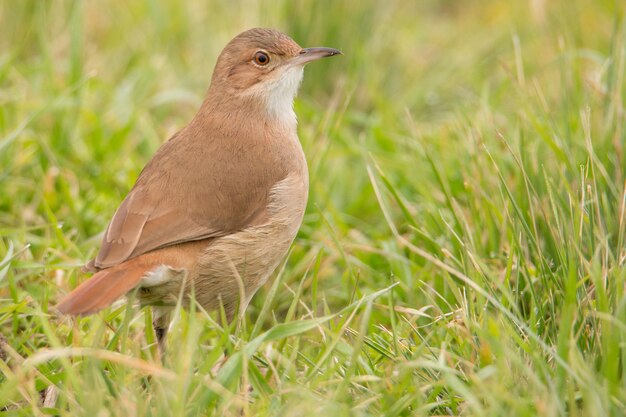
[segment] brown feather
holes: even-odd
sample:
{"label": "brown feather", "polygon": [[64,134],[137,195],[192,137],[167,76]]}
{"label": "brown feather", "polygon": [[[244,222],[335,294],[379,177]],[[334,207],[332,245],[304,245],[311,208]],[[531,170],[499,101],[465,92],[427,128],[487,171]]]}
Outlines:
{"label": "brown feather", "polygon": [[242,123],[237,134],[238,140],[234,141],[223,133],[226,128],[222,123],[232,123],[217,113],[207,118],[197,118],[186,128],[162,146],[145,168],[132,189],[114,216],[103,239],[101,249],[95,261],[95,267],[106,268],[155,249],[183,242],[227,235],[252,225],[257,218],[264,216],[271,188],[290,173],[300,168],[301,162],[291,156],[294,150],[290,143],[285,144],[284,134],[267,130],[259,132],[258,126],[263,126],[263,121],[250,116],[247,123]]}
{"label": "brown feather", "polygon": [[86,315],[94,313],[110,304],[136,287],[144,276],[160,266],[165,265],[173,269],[184,271],[189,271],[194,269],[202,251],[211,245],[211,240],[202,240],[175,245],[152,251],[112,267],[99,271],[69,294],[57,305],[57,309],[64,314]]}

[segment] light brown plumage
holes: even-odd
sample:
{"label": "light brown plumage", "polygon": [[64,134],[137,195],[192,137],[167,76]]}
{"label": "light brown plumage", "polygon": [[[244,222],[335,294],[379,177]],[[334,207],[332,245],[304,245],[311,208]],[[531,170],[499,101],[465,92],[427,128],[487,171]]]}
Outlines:
{"label": "light brown plumage", "polygon": [[209,310],[223,305],[231,318],[238,306],[245,307],[254,293],[265,281],[286,253],[300,226],[307,200],[308,178],[306,163],[297,135],[292,103],[301,79],[304,63],[340,52],[329,48],[302,48],[287,36],[275,30],[253,29],[236,36],[225,48],[218,59],[206,98],[193,120],[160,148],[141,173],[136,183],[115,213],[104,235],[100,252],[87,266],[97,273],[63,299],[57,307],[62,313],[89,314],[107,306],[139,285],[138,297],[146,304],[174,305],[182,288],[184,295],[194,293],[197,301]]}

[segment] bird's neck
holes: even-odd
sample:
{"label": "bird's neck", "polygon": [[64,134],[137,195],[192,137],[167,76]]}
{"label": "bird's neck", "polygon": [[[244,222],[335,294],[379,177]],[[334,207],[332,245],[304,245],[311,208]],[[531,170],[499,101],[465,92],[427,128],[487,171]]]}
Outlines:
{"label": "bird's neck", "polygon": [[198,112],[190,124],[196,126],[199,131],[209,131],[220,134],[219,137],[227,138],[232,137],[257,137],[270,135],[275,137],[280,136],[297,141],[297,121],[293,106],[293,98],[277,97],[270,96],[263,99],[252,95],[228,97],[221,94],[212,95],[210,91]]}
{"label": "bird's neck", "polygon": [[303,67],[295,67],[290,69],[277,79],[255,84],[243,91],[234,89],[219,81],[212,84],[202,105],[196,117],[213,120],[218,123],[222,121],[231,121],[237,129],[239,124],[248,121],[252,123],[263,123],[259,126],[280,125],[295,133],[297,124],[297,118],[293,108],[293,103],[303,77]]}

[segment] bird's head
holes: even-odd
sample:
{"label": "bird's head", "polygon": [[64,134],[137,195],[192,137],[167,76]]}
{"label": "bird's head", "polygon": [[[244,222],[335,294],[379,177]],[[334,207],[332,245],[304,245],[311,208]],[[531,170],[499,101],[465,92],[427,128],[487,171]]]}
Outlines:
{"label": "bird's head", "polygon": [[218,58],[213,75],[209,94],[223,96],[236,102],[240,99],[261,103],[271,117],[281,117],[293,114],[293,101],[302,79],[305,64],[322,58],[341,54],[340,50],[324,47],[303,48],[288,36],[276,30],[271,29],[255,28],[243,32],[230,41],[223,50]]}

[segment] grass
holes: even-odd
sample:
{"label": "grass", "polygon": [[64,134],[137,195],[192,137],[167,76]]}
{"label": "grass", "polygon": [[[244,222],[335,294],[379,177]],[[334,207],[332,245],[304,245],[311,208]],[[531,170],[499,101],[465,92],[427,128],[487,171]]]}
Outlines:
{"label": "grass", "polygon": [[[201,2],[0,0],[0,28],[0,403],[0,416],[193,416],[197,415],[252,416],[623,416],[626,409],[625,126],[626,22],[620,1],[404,1]],[[291,252],[276,279],[256,295],[242,321],[225,327],[215,313],[181,311],[170,332],[168,358],[158,360],[148,312],[123,303],[94,316],[76,320],[56,315],[50,307],[84,278],[78,266],[96,254],[100,234],[139,172],[159,145],[191,118],[202,99],[218,52],[233,35],[251,26],[274,26],[292,35],[300,44],[339,47],[346,56],[309,66],[297,103],[300,137],[309,161],[311,189],[306,218]]]}

